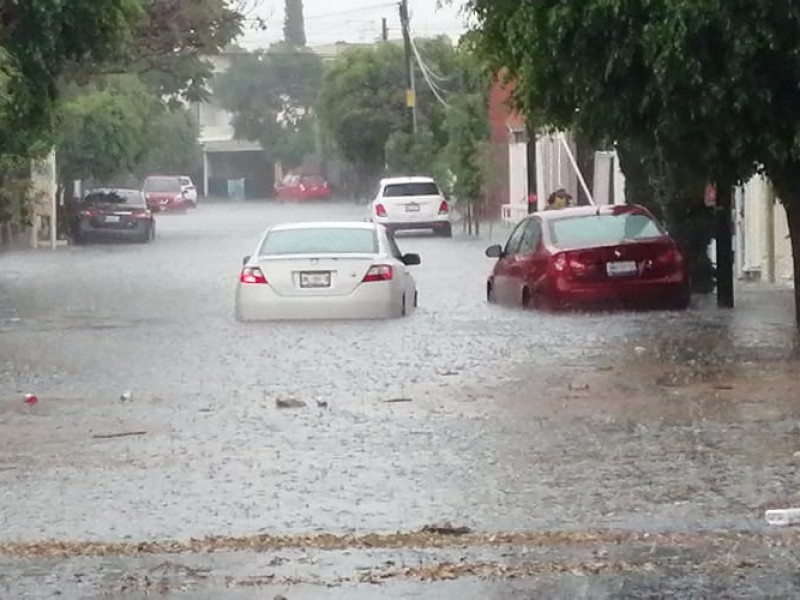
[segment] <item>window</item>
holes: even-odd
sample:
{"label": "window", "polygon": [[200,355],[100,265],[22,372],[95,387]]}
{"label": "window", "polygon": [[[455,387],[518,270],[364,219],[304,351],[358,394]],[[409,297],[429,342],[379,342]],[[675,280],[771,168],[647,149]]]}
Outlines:
{"label": "window", "polygon": [[510,236],[505,248],[504,253],[506,255],[512,255],[517,253],[525,228],[528,224],[530,220],[525,220],[520,222]]}
{"label": "window", "polygon": [[391,232],[387,232],[387,237],[390,253],[395,259],[402,260],[403,255],[397,244],[393,234]]}
{"label": "window", "polygon": [[181,183],[179,178],[169,177],[151,177],[146,179],[143,186],[143,190],[146,192],[163,193],[181,193]]}
{"label": "window", "polygon": [[259,251],[259,256],[274,255],[301,254],[378,254],[378,244],[376,234],[372,229],[350,228],[318,228],[284,229],[270,232],[264,240]]}
{"label": "window", "polygon": [[612,245],[634,240],[660,237],[666,234],[664,230],[647,215],[634,213],[593,215],[556,219],[550,222],[550,232],[553,244],[561,248],[574,248]]}
{"label": "window", "polygon": [[384,197],[398,197],[421,196],[437,196],[441,194],[438,187],[434,182],[413,182],[409,183],[388,184],[384,187],[383,194]]}
{"label": "window", "polygon": [[83,203],[90,204],[123,204],[131,206],[142,207],[146,205],[143,195],[139,190],[132,190],[110,189],[108,190],[95,190],[89,191],[83,199]]}
{"label": "window", "polygon": [[529,254],[535,251],[541,236],[541,228],[539,220],[534,218],[535,219],[530,219],[523,232],[518,251],[521,254]]}

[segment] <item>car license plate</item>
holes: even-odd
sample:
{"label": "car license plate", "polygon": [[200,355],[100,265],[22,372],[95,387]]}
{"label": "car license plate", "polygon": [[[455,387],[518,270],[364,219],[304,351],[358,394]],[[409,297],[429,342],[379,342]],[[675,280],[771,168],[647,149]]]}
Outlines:
{"label": "car license plate", "polygon": [[104,222],[109,223],[117,223],[120,221],[120,217],[115,215],[109,215],[104,217]]}
{"label": "car license plate", "polygon": [[302,272],[300,275],[300,287],[305,288],[326,288],[331,286],[331,276],[330,272]]}
{"label": "car license plate", "polygon": [[638,267],[636,261],[620,261],[618,262],[610,262],[606,264],[606,269],[607,275],[611,277],[622,276],[638,275]]}
{"label": "car license plate", "polygon": [[406,212],[419,212],[420,210],[420,205],[415,203],[409,203],[411,204],[406,204],[405,207]]}

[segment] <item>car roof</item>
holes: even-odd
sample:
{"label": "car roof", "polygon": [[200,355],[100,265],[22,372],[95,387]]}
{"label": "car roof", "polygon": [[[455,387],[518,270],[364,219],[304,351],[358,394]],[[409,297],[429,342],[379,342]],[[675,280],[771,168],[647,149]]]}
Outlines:
{"label": "car roof", "polygon": [[570,207],[559,209],[539,211],[533,213],[545,221],[552,221],[567,218],[600,215],[635,214],[645,214],[650,215],[649,211],[644,207],[636,204],[629,204],[625,205],[611,205]]}
{"label": "car roof", "polygon": [[370,222],[358,221],[331,221],[327,222],[299,222],[276,224],[271,227],[269,231],[280,231],[304,229],[327,228],[349,229],[376,230],[377,228],[376,224]]}
{"label": "car roof", "polygon": [[430,177],[418,176],[404,176],[402,177],[398,177],[384,178],[379,181],[381,185],[395,184],[410,183],[435,183],[434,179]]}

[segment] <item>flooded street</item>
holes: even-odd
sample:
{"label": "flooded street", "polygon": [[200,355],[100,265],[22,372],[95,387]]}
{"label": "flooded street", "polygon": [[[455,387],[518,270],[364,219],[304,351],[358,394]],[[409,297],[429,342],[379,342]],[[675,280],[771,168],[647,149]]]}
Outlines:
{"label": "flooded street", "polygon": [[[96,245],[0,255],[0,597],[140,597],[147,592],[195,598],[311,598],[406,598],[641,597],[671,589],[676,594],[797,595],[795,536],[766,528],[764,509],[800,506],[800,394],[797,390],[800,344],[792,327],[791,291],[762,287],[741,287],[734,312],[719,311],[711,298],[699,298],[688,312],[564,315],[506,310],[485,303],[485,280],[492,263],[484,254],[490,232],[481,239],[398,235],[403,252],[418,252],[419,311],[405,319],[377,322],[240,324],[233,320],[233,291],[243,256],[252,252],[265,226],[284,221],[362,219],[365,209],[352,204],[303,206],[251,203],[202,205],[195,212],[158,218],[158,239],[151,245]],[[472,530],[465,536],[413,534],[427,525],[446,522]],[[473,566],[440,578],[423,567],[446,564]],[[560,532],[565,538],[541,540],[531,532]],[[399,532],[407,538],[362,539]],[[37,394],[37,405],[23,403],[25,393]],[[44,540],[60,540],[65,546],[37,545]],[[287,399],[305,406],[279,407]]]}

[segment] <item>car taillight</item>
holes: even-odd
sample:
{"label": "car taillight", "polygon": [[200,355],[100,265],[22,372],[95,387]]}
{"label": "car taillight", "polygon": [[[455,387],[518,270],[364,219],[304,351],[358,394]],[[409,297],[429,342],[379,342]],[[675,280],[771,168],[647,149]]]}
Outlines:
{"label": "car taillight", "polygon": [[150,210],[144,209],[140,209],[138,210],[134,210],[132,214],[133,218],[150,218],[152,214]]}
{"label": "car taillight", "polygon": [[554,258],[552,265],[554,270],[558,273],[565,273],[568,268],[568,261],[566,255],[562,254],[557,254]]}
{"label": "car taillight", "polygon": [[443,215],[448,214],[449,210],[449,206],[445,200],[442,200],[439,207],[439,215]]}
{"label": "car taillight", "polygon": [[664,269],[668,269],[672,268],[679,269],[684,265],[684,259],[680,251],[674,248],[668,248],[659,253],[657,257],[652,261],[653,266]]}
{"label": "car taillight", "polygon": [[388,216],[387,215],[386,210],[383,204],[377,204],[375,207],[375,212],[377,216],[382,217]]}
{"label": "car taillight", "polygon": [[80,212],[80,216],[87,217],[94,217],[96,214],[96,212],[92,210],[84,210]]}
{"label": "car taillight", "polygon": [[266,284],[267,281],[261,269],[257,267],[244,267],[240,274],[239,282],[246,284]]}
{"label": "car taillight", "polygon": [[374,265],[367,272],[362,281],[363,282],[390,281],[393,277],[393,268],[389,265]]}

